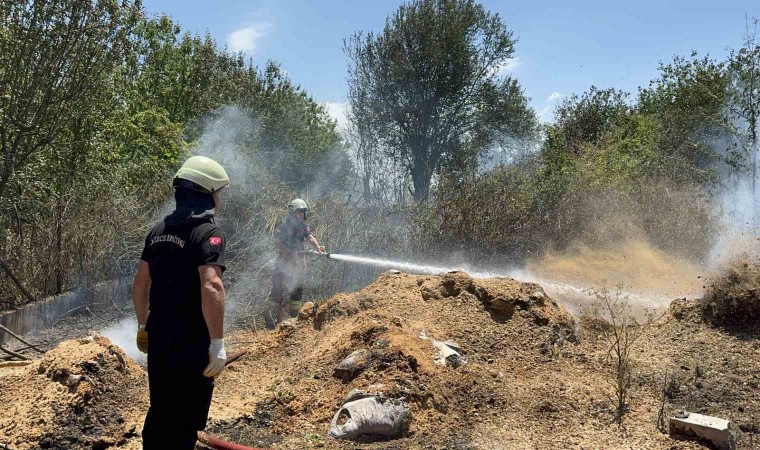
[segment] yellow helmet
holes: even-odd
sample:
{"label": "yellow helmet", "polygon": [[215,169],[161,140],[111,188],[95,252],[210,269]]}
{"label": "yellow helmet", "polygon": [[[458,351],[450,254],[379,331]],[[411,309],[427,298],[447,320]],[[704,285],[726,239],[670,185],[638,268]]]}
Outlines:
{"label": "yellow helmet", "polygon": [[174,178],[173,185],[175,186],[183,184],[178,180],[186,180],[191,182],[210,193],[216,192],[229,185],[229,178],[224,168],[217,162],[209,158],[202,156],[193,156],[186,160],[182,166],[177,172]]}

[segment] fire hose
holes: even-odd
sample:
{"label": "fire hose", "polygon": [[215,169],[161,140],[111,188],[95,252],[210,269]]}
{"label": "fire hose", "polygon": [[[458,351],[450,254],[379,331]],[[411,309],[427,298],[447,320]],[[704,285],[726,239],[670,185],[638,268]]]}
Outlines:
{"label": "fire hose", "polygon": [[217,450],[264,450],[264,449],[245,446],[225,441],[219,438],[204,432],[198,432],[198,440],[202,443],[211,448]]}
{"label": "fire hose", "polygon": [[310,256],[314,257],[313,258],[313,259],[317,259],[320,257],[325,257],[329,259],[331,258],[331,257],[330,253],[324,252],[318,252],[314,250],[302,250],[297,252],[299,255]]}
{"label": "fire hose", "polygon": [[238,359],[247,353],[249,351],[245,348],[242,349],[233,353],[228,356],[226,360],[225,365],[226,366],[230,364]]}
{"label": "fire hose", "polygon": [[[198,440],[205,445],[216,450],[263,450],[258,448],[249,447],[225,441],[217,437],[204,432],[198,432]],[[232,363],[244,355],[249,351],[245,347],[227,357],[225,364],[225,366]]]}

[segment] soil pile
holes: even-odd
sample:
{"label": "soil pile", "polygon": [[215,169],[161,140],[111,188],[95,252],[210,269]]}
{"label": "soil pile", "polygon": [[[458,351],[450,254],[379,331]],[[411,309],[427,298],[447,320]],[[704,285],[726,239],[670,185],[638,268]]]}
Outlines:
{"label": "soil pile", "polygon": [[737,449],[752,449],[757,447],[760,435],[760,329],[756,325],[724,327],[717,327],[706,317],[699,301],[681,299],[673,302],[667,314],[652,324],[646,331],[636,352],[641,387],[639,395],[665,396],[666,412],[671,414],[680,409],[723,418],[730,420],[737,437]]}
{"label": "soil pile", "polygon": [[[298,319],[271,332],[238,334],[229,339],[252,350],[221,376],[212,407],[210,430],[230,440],[252,446],[283,448],[372,448],[477,449],[548,448],[607,449],[637,448],[658,449],[704,449],[699,442],[675,440],[657,428],[661,408],[665,419],[678,408],[729,418],[737,430],[740,446],[749,444],[756,426],[752,418],[760,416],[755,390],[760,362],[755,336],[729,334],[702,321],[697,302],[680,302],[645,330],[631,351],[634,368],[630,407],[620,425],[614,412],[613,366],[609,358],[610,342],[598,317],[575,324],[570,315],[536,285],[507,279],[474,280],[459,272],[440,277],[387,273],[358,293],[338,295],[316,306],[306,304]],[[406,434],[395,440],[337,441],[326,437],[331,419],[354,388],[405,401],[410,406],[412,419]],[[433,340],[454,342],[467,363],[439,365]],[[342,363],[350,355],[354,364],[350,371]],[[673,382],[664,384],[666,370]]]}
{"label": "soil pile", "polygon": [[[217,382],[207,431],[243,445],[287,449],[320,448],[528,449],[533,448],[619,449],[624,448],[671,449],[706,449],[698,442],[674,440],[658,430],[658,417],[682,409],[731,419],[740,448],[748,448],[757,438],[760,409],[760,350],[757,327],[740,329],[715,328],[703,319],[699,302],[679,300],[662,317],[648,326],[630,352],[634,367],[629,408],[620,425],[613,409],[613,366],[609,359],[609,325],[594,316],[574,323],[573,318],[537,285],[506,279],[475,280],[460,272],[442,276],[418,276],[388,272],[360,292],[338,295],[318,304],[305,304],[299,315],[272,331],[237,332],[227,338],[230,353],[245,345],[250,352],[229,366]],[[39,360],[21,367],[0,367],[0,442],[15,450],[37,448],[138,449],[141,424],[148,405],[146,372],[105,339],[97,337],[65,342]],[[403,434],[395,439],[365,437],[356,442],[328,439],[331,419],[355,389],[407,405],[411,417]],[[441,358],[442,349],[458,355]]]}
{"label": "soil pile", "polygon": [[707,288],[703,303],[704,316],[713,324],[731,327],[742,326],[756,327],[760,322],[760,261],[747,258],[740,258],[730,262],[725,268],[722,274],[714,277]]}
{"label": "soil pile", "polygon": [[147,408],[147,373],[107,339],[92,336],[79,340],[65,341],[38,360],[23,366],[7,364],[0,368],[0,428],[0,442],[16,450],[44,448],[51,449],[88,449],[125,448],[131,440],[133,449],[140,430],[139,424]]}
{"label": "soil pile", "polygon": [[[561,430],[567,412],[579,415],[563,402],[551,403],[549,393],[560,393],[564,388],[553,379],[552,355],[575,339],[573,318],[537,285],[506,279],[474,280],[464,273],[451,273],[443,277],[387,273],[358,293],[338,295],[317,306],[306,304],[297,320],[279,327],[275,332],[236,335],[236,339],[252,350],[221,377],[212,408],[212,431],[247,445],[299,448],[320,446],[349,448],[354,445],[325,438],[330,421],[349,391],[359,389],[406,401],[413,417],[407,435],[392,444],[403,447],[465,448],[474,444],[483,448],[524,448],[552,441],[547,429],[524,426],[527,420]],[[432,341],[455,341],[467,364],[436,365],[437,350]],[[352,353],[359,364],[354,371],[334,370]],[[528,417],[535,407],[543,418]],[[368,445],[386,449],[388,442]]]}

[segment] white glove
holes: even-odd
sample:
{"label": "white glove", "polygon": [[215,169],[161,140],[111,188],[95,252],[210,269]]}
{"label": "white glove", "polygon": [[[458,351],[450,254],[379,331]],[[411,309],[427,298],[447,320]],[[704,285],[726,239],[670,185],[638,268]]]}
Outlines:
{"label": "white glove", "polygon": [[227,357],[224,345],[224,338],[219,339],[211,339],[209,350],[209,359],[210,361],[203,373],[205,377],[215,378],[220,375],[223,370],[224,370]]}

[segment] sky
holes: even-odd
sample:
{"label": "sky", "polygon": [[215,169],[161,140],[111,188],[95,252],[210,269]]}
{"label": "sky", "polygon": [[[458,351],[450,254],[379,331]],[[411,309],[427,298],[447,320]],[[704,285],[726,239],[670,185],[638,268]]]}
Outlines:
{"label": "sky", "polygon": [[[645,0],[623,2],[611,0],[555,0],[511,1],[481,0],[489,11],[499,14],[504,22],[519,40],[508,72],[520,82],[541,120],[550,122],[554,104],[570,94],[583,92],[593,85],[602,88],[615,87],[635,94],[639,86],[645,86],[656,77],[659,63],[671,61],[675,55],[688,55],[693,50],[719,58],[726,57],[729,48],[739,48],[746,29],[745,17],[760,17],[760,0],[689,1]],[[243,51],[260,67],[268,60],[278,61],[293,80],[301,85],[342,124],[346,99],[346,59],[342,49],[343,40],[357,31],[381,31],[387,17],[403,2],[394,0],[362,0],[358,1],[318,0],[143,0],[144,8],[151,14],[166,13],[191,33],[209,33],[230,49]]]}

